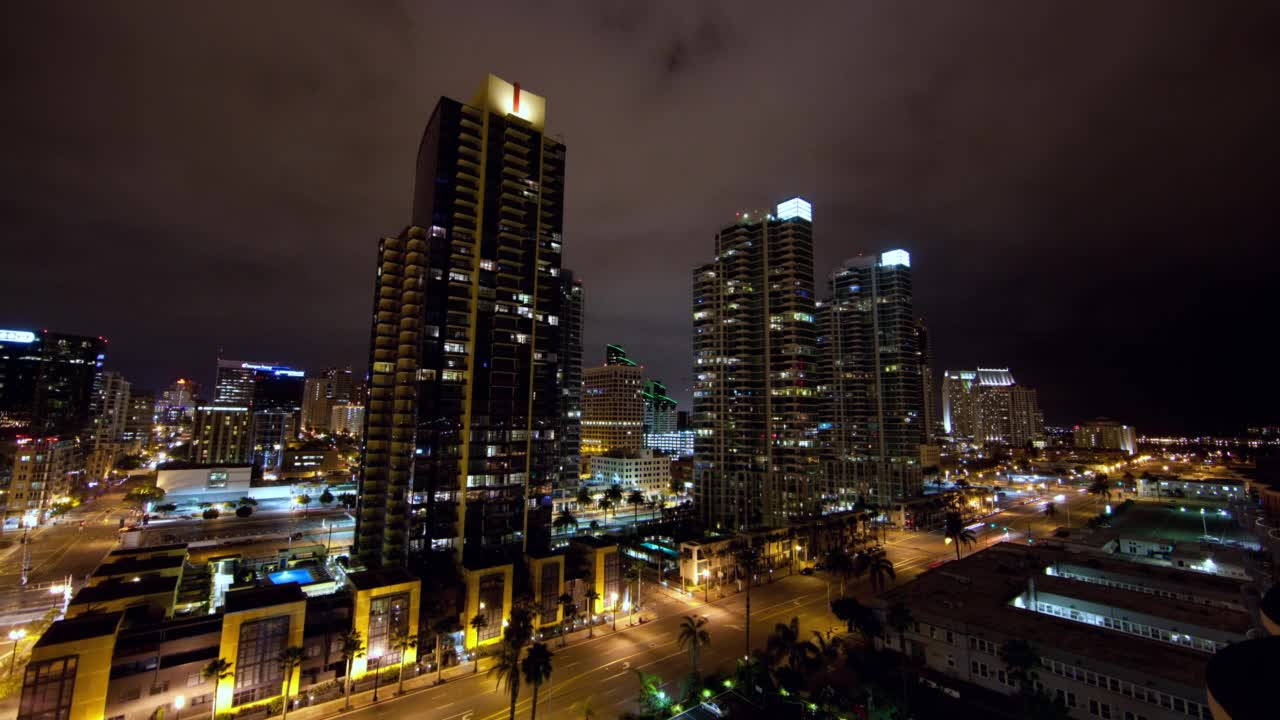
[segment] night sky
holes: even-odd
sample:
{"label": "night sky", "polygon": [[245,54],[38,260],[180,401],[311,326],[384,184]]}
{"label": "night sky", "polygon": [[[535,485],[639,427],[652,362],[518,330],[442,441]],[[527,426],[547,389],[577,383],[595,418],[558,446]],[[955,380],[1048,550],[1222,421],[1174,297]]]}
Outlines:
{"label": "night sky", "polygon": [[1280,4],[1257,2],[910,2],[756,3],[526,2],[511,3],[25,3],[6,7],[3,26],[0,191],[0,327],[55,329],[110,337],[109,366],[154,389],[183,374],[210,382],[216,356],[281,361],[310,369],[366,362],[376,241],[408,224],[417,143],[438,95],[467,99],[489,71],[548,98],[548,126],[569,145],[565,264],[583,276],[587,290],[586,364],[601,363],[605,342],[622,343],[687,406],[690,380],[690,269],[712,256],[715,231],[740,211],[799,194],[813,201],[819,278],[845,257],[901,246],[913,254],[917,309],[932,328],[936,369],[1008,365],[1021,382],[1038,388],[1048,420],[1065,423],[1104,414],[1135,422],[1140,431],[1234,431],[1251,422],[1280,422],[1274,345],[1280,80]]}

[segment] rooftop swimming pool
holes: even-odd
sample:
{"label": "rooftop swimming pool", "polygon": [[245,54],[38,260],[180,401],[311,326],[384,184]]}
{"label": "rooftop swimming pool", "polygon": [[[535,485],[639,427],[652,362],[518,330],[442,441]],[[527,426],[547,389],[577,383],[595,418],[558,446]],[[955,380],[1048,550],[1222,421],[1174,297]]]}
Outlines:
{"label": "rooftop swimming pool", "polygon": [[306,585],[316,581],[310,569],[304,568],[296,568],[267,574],[272,584],[277,585],[292,583],[297,583],[301,585]]}
{"label": "rooftop swimming pool", "polygon": [[672,557],[678,557],[678,552],[670,548],[649,542],[643,542],[640,546],[648,549],[657,551]]}

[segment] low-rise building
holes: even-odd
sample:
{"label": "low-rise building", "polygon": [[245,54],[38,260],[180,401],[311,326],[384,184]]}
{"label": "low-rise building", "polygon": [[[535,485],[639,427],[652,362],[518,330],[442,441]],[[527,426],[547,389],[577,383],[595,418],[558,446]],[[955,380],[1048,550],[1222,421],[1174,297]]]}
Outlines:
{"label": "low-rise building", "polygon": [[593,483],[600,485],[620,485],[626,493],[633,489],[638,489],[648,498],[668,495],[671,479],[671,458],[649,449],[642,450],[614,451],[594,458],[591,467]]}
{"label": "low-rise building", "polygon": [[[309,597],[295,581],[229,590],[219,612],[180,614],[171,598],[166,608],[162,596],[177,581],[173,558],[185,559],[185,545],[116,552],[72,601],[67,618],[54,623],[35,644],[23,678],[18,720],[95,720],[153,720],[160,717],[177,717],[184,711],[220,715],[280,703],[286,675],[277,657],[288,647],[303,648],[302,665],[291,669],[290,688],[303,699],[317,683],[341,677],[347,666],[339,651],[341,634],[353,628],[365,639],[367,651],[353,663],[352,674],[356,679],[376,669],[417,662],[417,648],[398,651],[390,640],[400,633],[417,638],[421,582],[401,569],[351,573],[337,592]],[[230,666],[224,678],[208,678],[203,668],[219,658]],[[142,573],[137,580],[122,580],[131,569]]]}
{"label": "low-rise building", "polygon": [[[938,684],[963,696],[975,686],[1009,695],[1018,692],[1019,682],[1010,676],[1001,652],[1007,641],[1028,641],[1037,659],[1034,669],[1036,689],[1060,700],[1073,717],[1124,719],[1211,718],[1205,686],[1205,666],[1216,651],[1245,639],[1252,626],[1249,614],[1237,606],[1225,607],[1215,602],[1228,580],[1178,571],[1160,570],[1176,580],[1154,578],[1145,566],[1072,554],[1060,549],[1003,543],[930,571],[884,595],[887,608],[898,602],[910,608],[914,620],[902,633],[889,633],[885,645],[921,660]],[[1234,583],[1236,603],[1243,599],[1242,584]]]}

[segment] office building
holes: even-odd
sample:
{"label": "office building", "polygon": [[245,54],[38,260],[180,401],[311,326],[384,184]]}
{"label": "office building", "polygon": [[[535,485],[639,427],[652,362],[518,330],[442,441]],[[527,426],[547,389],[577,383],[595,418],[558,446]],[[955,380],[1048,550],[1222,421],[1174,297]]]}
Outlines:
{"label": "office building", "polygon": [[251,426],[252,462],[265,470],[276,470],[280,465],[283,454],[289,441],[296,437],[295,414],[287,410],[269,409],[252,411]]}
{"label": "office building", "polygon": [[636,489],[640,490],[647,501],[656,497],[668,495],[671,478],[671,458],[648,449],[611,451],[592,460],[592,482],[598,486],[620,485],[624,494],[624,504],[629,493]]}
{"label": "office building", "polygon": [[1027,641],[1036,657],[1032,669],[1041,691],[1063,703],[1071,717],[1126,719],[1211,718],[1205,686],[1205,668],[1215,654],[1254,635],[1241,583],[1213,576],[1098,557],[1079,558],[1066,550],[1000,543],[887,592],[884,608],[900,602],[910,608],[914,621],[902,632],[888,633],[886,646],[922,661],[941,688],[972,698],[975,686],[1008,696],[1019,692],[1019,682],[1009,676],[1001,652],[1008,641]]}
{"label": "office building", "polygon": [[643,387],[644,411],[644,433],[649,434],[669,433],[677,431],[677,424],[676,401],[667,395],[666,385],[660,381],[654,380],[646,380]]}
{"label": "office building", "polygon": [[107,371],[100,374],[93,411],[93,425],[86,468],[90,478],[97,480],[105,478],[113,468],[115,459],[120,454],[130,448],[129,444],[123,442],[126,421],[128,416],[131,385],[120,373]]}
{"label": "office building", "polygon": [[773,212],[740,212],[736,222],[717,233],[714,260],[693,270],[694,389],[692,422],[697,433],[695,480],[699,510],[710,527],[735,530],[762,525],[784,525],[790,518],[814,512],[819,498],[815,485],[819,469],[813,452],[817,408],[812,375],[816,349],[812,222],[812,207],[806,200],[795,198],[780,203]]}
{"label": "office building", "polygon": [[6,526],[17,524],[32,526],[42,524],[56,505],[69,501],[71,493],[82,484],[86,469],[85,457],[79,439],[53,436],[41,437],[18,436],[15,442],[14,460],[7,494],[4,521]]}
{"label": "office building", "polygon": [[99,378],[105,358],[106,340],[100,337],[90,337],[51,332],[46,330],[35,331],[0,329],[0,427],[13,427],[32,435],[67,435],[92,433],[92,418]]}
{"label": "office building", "polygon": [[490,75],[471,104],[441,97],[432,114],[419,149],[411,226],[397,237],[383,239],[379,246],[361,490],[355,541],[357,562],[369,567],[398,565],[408,561],[463,563],[470,609],[481,593],[511,594],[511,564],[525,551],[538,554],[550,543],[551,491],[560,474],[561,375],[559,351],[563,291],[561,271],[565,146],[544,133],[545,99]]}
{"label": "office building", "polygon": [[300,412],[305,391],[305,372],[272,363],[248,362],[218,358],[213,405],[250,407],[256,410],[285,410],[296,413]]}
{"label": "office building", "polygon": [[696,432],[692,430],[677,430],[672,432],[660,433],[652,433],[644,435],[644,447],[660,451],[675,458],[693,457],[695,453]]}
{"label": "office building", "polygon": [[306,378],[301,413],[302,429],[315,432],[329,431],[330,411],[336,403],[349,403],[353,401],[354,383],[351,367],[325,369],[319,376]]}
{"label": "office building", "polygon": [[1074,447],[1101,450],[1118,450],[1130,455],[1136,454],[1136,434],[1133,427],[1107,418],[1099,418],[1091,422],[1077,425],[1073,428]]}
{"label": "office building", "polygon": [[820,304],[821,337],[819,355],[823,402],[823,497],[825,509],[849,509],[857,500],[880,505],[919,494],[922,488],[921,446],[927,441],[923,370],[917,322],[914,315],[911,258],[905,250],[894,249],[875,256],[862,256],[849,259],[829,277],[829,299]]}
{"label": "office building", "polygon": [[643,369],[628,357],[624,349],[616,345],[606,347],[606,364],[598,367],[586,368],[583,373],[581,440],[581,455],[583,463],[589,468],[590,458],[607,453],[611,450],[638,450],[642,447],[645,409]]}
{"label": "office building", "polygon": [[948,371],[944,372],[943,393],[944,430],[953,437],[970,439],[975,445],[997,445],[1020,447],[1043,442],[1045,438],[1044,425],[1035,390],[1018,384],[1008,368],[979,368],[975,370]]}
{"label": "office building", "polygon": [[196,407],[191,448],[191,462],[207,465],[250,463],[252,456],[252,412],[248,407],[204,405]]}
{"label": "office building", "polygon": [[128,405],[121,439],[127,442],[137,443],[141,449],[148,449],[152,443],[155,423],[155,409],[157,402],[155,392],[137,388],[131,387]]}
{"label": "office building", "polygon": [[343,402],[337,402],[330,408],[330,417],[328,423],[329,433],[358,436],[363,432],[365,411],[364,406]]}
{"label": "office building", "polygon": [[560,348],[558,354],[560,363],[561,413],[561,425],[559,430],[560,452],[560,488],[570,492],[578,486],[581,469],[581,434],[583,370],[582,361],[583,352],[582,339],[585,295],[581,279],[575,277],[573,271],[565,269],[561,273],[561,293]]}

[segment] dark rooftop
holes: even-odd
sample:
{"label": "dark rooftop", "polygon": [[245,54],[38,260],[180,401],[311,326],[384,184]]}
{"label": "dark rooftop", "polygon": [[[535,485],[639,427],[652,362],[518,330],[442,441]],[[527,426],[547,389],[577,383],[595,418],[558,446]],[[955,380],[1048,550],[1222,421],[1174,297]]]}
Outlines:
{"label": "dark rooftop", "polygon": [[168,555],[161,555],[143,559],[135,557],[126,557],[117,561],[100,565],[93,573],[93,577],[105,577],[130,574],[140,574],[182,567],[184,563],[184,558],[180,556]]}
{"label": "dark rooftop", "polygon": [[1079,664],[1120,667],[1194,688],[1203,687],[1204,670],[1209,654],[1015,607],[1011,601],[1027,589],[1027,580],[1034,575],[1039,589],[1048,560],[1056,552],[1009,543],[1001,543],[923,574],[915,580],[895,588],[884,596],[886,603],[904,602],[919,619],[951,626],[969,626],[967,632],[1014,638],[1031,638],[1049,654],[1067,655]]}
{"label": "dark rooftop", "polygon": [[116,558],[160,553],[188,548],[188,544],[184,543],[172,543],[174,544],[155,545],[132,548],[124,548],[111,551],[108,556]]}
{"label": "dark rooftop", "polygon": [[113,612],[109,613],[91,613],[53,623],[37,641],[34,647],[42,647],[86,640],[116,633],[119,627],[123,612]]}
{"label": "dark rooftop", "polygon": [[178,582],[177,576],[147,576],[135,581],[112,580],[95,586],[86,586],[76,593],[70,605],[88,605],[135,597],[139,597],[163,593],[174,593]]}
{"label": "dark rooftop", "polygon": [[299,584],[294,583],[237,590],[232,590],[226,593],[224,611],[228,613],[245,611],[258,608],[295,602],[305,601],[306,597]]}
{"label": "dark rooftop", "polygon": [[399,565],[387,568],[350,573],[347,577],[352,586],[359,590],[366,590],[398,584],[418,581],[418,578]]}
{"label": "dark rooftop", "polygon": [[184,470],[207,469],[229,469],[250,468],[254,467],[253,464],[230,463],[204,464],[182,461],[169,461],[171,462],[161,463],[156,466],[156,470]]}
{"label": "dark rooftop", "polygon": [[1214,629],[1243,637],[1253,625],[1247,613],[1183,601],[1120,588],[1116,588],[1072,579],[1043,575],[1036,577],[1036,592],[1048,592],[1075,599],[1162,618],[1191,626]]}

